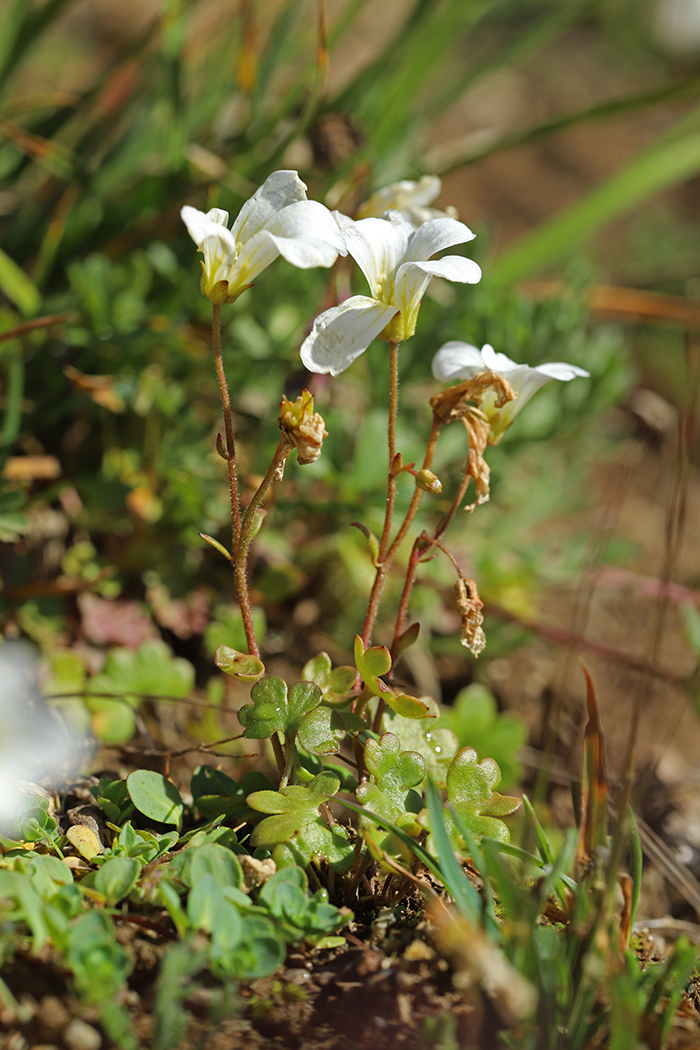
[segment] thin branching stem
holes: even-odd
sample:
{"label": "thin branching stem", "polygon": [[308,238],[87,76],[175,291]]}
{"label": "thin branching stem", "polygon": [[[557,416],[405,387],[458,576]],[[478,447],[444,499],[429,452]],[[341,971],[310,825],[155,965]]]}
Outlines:
{"label": "thin branching stem", "polygon": [[247,579],[247,559],[254,532],[256,516],[279,469],[289,453],[291,446],[284,434],[280,439],[277,448],[263,480],[251,499],[242,523],[240,537],[234,567],[238,593],[249,652],[253,655],[259,657],[259,653],[252,616]]}
{"label": "thin branching stem", "polygon": [[433,545],[439,547],[452,561],[459,572],[459,567],[448,550],[441,545],[438,541],[447,529],[464,498],[471,476],[466,474],[447,513],[438,525],[432,538],[424,533],[415,541],[408,565],[404,586],[400,600],[392,646],[392,652],[398,640],[404,632],[410,599],[416,576],[418,565],[426,546]]}
{"label": "thin branching stem", "polygon": [[398,343],[389,343],[390,359],[390,381],[388,435],[388,466],[387,499],[384,524],[380,541],[376,576],[370,595],[362,636],[363,644],[368,648],[377,614],[388,567],[386,560],[388,549],[396,495],[397,479],[394,469],[396,454],[396,422],[398,410],[399,388]]}
{"label": "thin branching stem", "polygon": [[[384,558],[380,560],[370,596],[368,607],[368,617],[365,623],[365,629],[369,621],[369,631],[363,632],[363,643],[368,646],[370,641],[371,633],[378,611],[385,579],[392,565],[398,551],[412,525],[421,503],[425,490],[416,487],[403,521],[394,539],[391,543]],[[438,416],[434,414],[431,429],[422,468],[427,471],[431,468],[440,432],[443,424]],[[372,618],[370,623],[369,616],[370,610],[374,610]]]}
{"label": "thin branching stem", "polygon": [[241,549],[242,529],[233,420],[230,396],[223,363],[221,333],[221,305],[213,304],[212,342],[215,365],[220,391],[225,433],[225,449],[229,479],[232,526],[232,558],[234,566],[234,576],[237,596],[241,611],[248,648],[251,654],[259,657],[259,649],[256,640],[244,563],[243,572],[239,571],[239,559]]}

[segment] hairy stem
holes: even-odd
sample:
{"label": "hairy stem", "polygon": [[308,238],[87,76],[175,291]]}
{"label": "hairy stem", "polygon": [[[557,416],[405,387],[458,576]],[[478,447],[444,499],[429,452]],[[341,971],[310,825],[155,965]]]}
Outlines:
{"label": "hairy stem", "polygon": [[415,581],[418,563],[426,545],[426,538],[424,534],[415,540],[410,557],[398,610],[392,648],[392,653],[398,640],[404,632],[410,598]]}
{"label": "hairy stem", "polygon": [[[382,559],[380,550],[380,563],[378,567],[370,596],[363,634],[363,642],[366,647],[370,644],[371,634],[378,611],[385,580],[397,553],[407,534],[415,518],[424,494],[424,490],[416,487],[403,521],[394,539]],[[438,439],[443,423],[435,413],[423,463],[422,469],[429,470],[432,465]]]}
{"label": "hairy stem", "polygon": [[404,632],[410,598],[416,577],[418,562],[427,545],[435,545],[448,556],[459,572],[459,567],[450,553],[438,541],[447,529],[464,498],[465,493],[472,476],[466,474],[447,513],[436,528],[433,537],[428,537],[425,533],[415,541],[410,559],[403,590],[401,596],[392,646],[392,654],[398,640]]}
{"label": "hairy stem", "polygon": [[398,411],[399,393],[399,379],[398,344],[393,342],[389,344],[390,366],[389,416],[388,425],[388,476],[387,501],[383,531],[380,542],[379,561],[383,562],[386,556],[393,517],[397,483],[397,477],[394,471],[394,462],[396,454],[396,423]]}
{"label": "hairy stem", "polygon": [[284,434],[281,438],[266,474],[251,500],[242,523],[234,567],[238,593],[249,652],[253,655],[260,657],[253,623],[247,583],[247,560],[257,512],[261,506],[279,468],[292,448]]}
{"label": "hairy stem", "polygon": [[396,422],[398,410],[399,390],[398,344],[389,343],[390,359],[390,382],[388,436],[388,470],[387,499],[384,523],[379,548],[377,571],[368,604],[362,635],[364,646],[369,647],[373,627],[377,614],[388,567],[385,561],[388,549],[396,495],[397,477],[394,473],[394,462],[396,455]]}
{"label": "hairy stem", "polygon": [[216,372],[220,390],[225,433],[225,448],[228,468],[232,525],[232,553],[235,558],[240,538],[241,528],[241,521],[233,420],[230,397],[223,362],[221,336],[221,305],[213,304],[212,343]]}
{"label": "hairy stem", "polygon": [[212,342],[216,372],[220,390],[225,432],[225,450],[228,469],[230,494],[232,526],[232,557],[236,590],[242,616],[249,652],[253,655],[259,657],[259,650],[255,635],[245,570],[238,572],[242,528],[233,423],[230,396],[223,363],[221,336],[221,305],[213,304]]}

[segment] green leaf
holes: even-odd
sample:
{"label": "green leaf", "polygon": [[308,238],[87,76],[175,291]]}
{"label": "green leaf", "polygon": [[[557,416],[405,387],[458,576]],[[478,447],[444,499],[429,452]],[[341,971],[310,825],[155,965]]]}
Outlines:
{"label": "green leaf", "polygon": [[405,718],[417,720],[434,717],[430,714],[430,707],[426,700],[421,698],[415,698],[406,694],[395,695],[390,689],[389,691],[382,691],[381,695],[389,707],[399,715]]}
{"label": "green leaf", "polygon": [[331,660],[327,653],[320,652],[305,664],[302,670],[302,677],[304,681],[313,682],[321,689],[324,703],[335,705],[343,704],[352,696],[359,676],[356,668],[348,666],[341,666],[332,670]]}
{"label": "green leaf", "polygon": [[162,775],[154,771],[140,769],[130,773],[126,780],[128,794],[137,810],[145,816],[160,823],[171,824],[180,827],[184,809],[183,801],[176,787]]}
{"label": "green leaf", "polygon": [[322,698],[321,689],[313,683],[307,682],[295,683],[288,692],[286,683],[276,676],[266,676],[256,683],[251,690],[252,704],[243,706],[238,713],[239,720],[244,729],[244,737],[255,739],[267,739],[276,731],[283,731],[289,738],[293,738],[302,727],[305,717],[320,705]]}
{"label": "green leaf", "polygon": [[[279,936],[270,920],[262,916],[244,916],[240,938],[236,938],[237,927],[230,914],[226,911],[223,923],[218,923],[214,930],[210,952],[210,960],[212,971],[216,976],[223,977],[229,976],[248,981],[263,977],[273,972],[283,963],[286,953],[285,941]],[[231,909],[235,910],[234,905],[227,905]]]}
{"label": "green leaf", "polygon": [[[318,813],[319,806],[338,791],[340,784],[338,778],[329,773],[320,773],[305,787],[294,785],[286,787],[280,791],[258,791],[248,796],[247,803],[255,810],[272,815],[262,820],[253,831],[251,842],[252,846],[275,850],[273,857],[280,867],[295,864],[305,867],[314,856],[325,857],[334,869],[343,875],[351,867],[353,851],[344,829],[337,824],[330,828]],[[279,846],[289,848],[277,850]]]}
{"label": "green leaf", "polygon": [[201,815],[207,819],[211,820],[221,816],[232,817],[245,805],[245,794],[243,788],[221,771],[209,765],[198,766],[192,777],[190,785],[194,805]]}
{"label": "green leaf", "polygon": [[439,720],[439,726],[446,726],[456,734],[460,746],[472,746],[479,754],[488,755],[497,762],[501,771],[502,781],[505,786],[518,782],[520,775],[520,765],[517,754],[527,741],[527,729],[523,722],[513,715],[499,712],[496,699],[488,688],[478,683],[474,683],[459,692],[450,708],[442,709]]}
{"label": "green leaf", "polygon": [[198,847],[194,848],[190,866],[190,883],[194,887],[200,879],[206,876],[214,878],[220,886],[240,888],[243,883],[243,876],[240,864],[232,851],[216,843],[209,843]]}
{"label": "green leaf", "polygon": [[419,636],[420,630],[420,623],[416,622],[408,627],[397,640],[391,649],[394,655],[394,659],[397,660],[399,656],[416,642]]}
{"label": "green leaf", "polygon": [[347,732],[344,719],[338,712],[327,707],[317,707],[302,720],[298,734],[298,741],[300,745],[312,754],[323,755],[335,754],[340,750],[340,746]]}
{"label": "green leaf", "polygon": [[108,860],[100,867],[95,876],[94,883],[95,889],[104,894],[108,906],[112,907],[128,896],[138,881],[142,866],[136,859],[125,857],[115,857]]}
{"label": "green leaf", "polygon": [[243,653],[224,645],[217,647],[215,655],[215,664],[221,670],[244,681],[257,681],[265,672],[264,664],[258,657]]}
{"label": "green leaf", "polygon": [[406,806],[406,800],[409,790],[422,782],[425,776],[425,763],[421,754],[414,751],[402,751],[399,739],[391,733],[386,733],[377,741],[369,738],[365,746],[365,762],[371,779],[388,799],[403,812]]}
{"label": "green leaf", "polygon": [[406,719],[389,708],[385,709],[382,719],[383,728],[398,737],[402,750],[416,751],[421,754],[425,762],[427,772],[440,788],[445,788],[447,771],[459,747],[459,742],[455,733],[450,729],[444,728],[433,720],[439,713],[438,704],[431,698],[425,698],[429,713],[433,718],[422,720]]}
{"label": "green leaf", "polygon": [[349,523],[353,526],[359,529],[366,537],[370,550],[372,564],[376,569],[379,564],[379,542],[375,534],[369,528],[359,521]]}
{"label": "green leaf", "polygon": [[193,927],[211,934],[216,926],[219,913],[225,906],[232,907],[224,898],[221,882],[212,874],[205,873],[193,886],[188,896],[187,909],[187,915]]}
{"label": "green leaf", "polygon": [[356,665],[360,675],[367,687],[374,693],[376,687],[375,683],[377,678],[388,673],[391,669],[392,663],[390,652],[385,646],[376,646],[365,650],[361,637],[356,634],[354,646],[354,653]]}
{"label": "green leaf", "polygon": [[346,908],[342,911],[327,903],[327,892],[322,890],[311,896],[307,895],[308,885],[305,871],[295,866],[282,868],[265,883],[258,898],[258,903],[268,908],[272,916],[279,922],[281,931],[286,940],[292,943],[305,939],[314,943],[347,922],[351,915]]}
{"label": "green leaf", "polygon": [[[501,777],[498,765],[492,758],[486,758],[480,763],[476,752],[473,748],[465,747],[454,758],[447,775],[447,786],[448,800],[460,816],[475,841],[479,842],[482,836],[505,842],[509,841],[510,833],[506,824],[499,818],[515,811],[520,804],[520,799],[501,795],[494,790],[500,783]],[[464,851],[467,847],[450,815],[446,813],[444,823],[456,849]]]}
{"label": "green leaf", "polygon": [[[418,837],[422,830],[413,813],[406,813],[409,801],[417,811],[421,806],[421,797],[410,789],[423,781],[425,774],[425,762],[418,752],[401,751],[398,738],[390,733],[386,733],[377,741],[370,738],[365,745],[365,762],[370,775],[370,781],[359,786],[356,792],[357,800],[373,812],[396,824],[413,836]],[[360,819],[361,832],[373,857],[388,871],[393,870],[383,862],[385,853],[406,867],[412,867],[414,856],[403,841],[365,816]]]}

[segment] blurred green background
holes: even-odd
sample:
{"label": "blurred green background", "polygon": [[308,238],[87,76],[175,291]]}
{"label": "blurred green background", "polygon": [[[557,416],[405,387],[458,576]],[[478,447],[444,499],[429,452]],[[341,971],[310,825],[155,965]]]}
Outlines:
{"label": "blurred green background", "polygon": [[[200,294],[198,256],[178,216],[182,204],[237,210],[270,172],[280,167],[299,169],[312,197],[350,213],[373,191],[396,179],[436,173],[444,177],[439,206],[453,204],[478,236],[471,247],[485,274],[476,288],[435,285],[423,304],[417,335],[402,348],[400,445],[405,461],[418,460],[430,426],[431,356],[448,338],[487,343],[518,361],[565,360],[588,368],[592,380],[547,386],[490,456],[492,502],[456,524],[449,545],[492,608],[484,664],[522,642],[550,587],[570,585],[588,559],[639,564],[645,552],[614,529],[601,537],[594,510],[602,471],[641,430],[652,444],[669,432],[662,413],[681,409],[690,383],[684,331],[697,297],[700,145],[700,69],[689,31],[673,41],[673,4],[617,0],[302,0],[90,0],[5,0],[0,15],[0,465],[4,469],[0,508],[0,610],[4,636],[30,636],[43,650],[47,693],[83,690],[191,695],[193,684],[215,704],[224,690],[212,658],[218,643],[244,648],[227,564],[198,538],[203,531],[226,543],[229,506],[224,464],[214,451],[220,408],[209,343],[210,305]],[[363,614],[373,568],[356,520],[381,528],[388,359],[380,341],[338,380],[305,375],[297,348],[335,281],[347,284],[349,271],[297,271],[279,261],[223,315],[225,360],[235,407],[244,492],[251,493],[276,444],[279,399],[311,387],[330,434],[319,462],[303,469],[290,462],[254,548],[251,590],[266,632],[262,655],[281,671],[298,668],[319,647],[345,663]],[[403,673],[451,698],[475,675],[459,644],[450,565],[437,560],[426,567],[412,607],[422,626],[421,655]],[[466,456],[464,431],[446,430],[435,462],[444,496],[425,498],[418,525],[424,527],[448,506]],[[125,741],[137,724],[128,709],[92,699],[93,727],[108,740]],[[401,585],[400,575],[387,588],[377,640],[385,641]],[[652,421],[632,396],[640,385],[657,397]],[[219,723],[197,713],[190,731],[215,737]],[[86,725],[82,703],[72,713]],[[637,292],[632,306],[620,289]]]}

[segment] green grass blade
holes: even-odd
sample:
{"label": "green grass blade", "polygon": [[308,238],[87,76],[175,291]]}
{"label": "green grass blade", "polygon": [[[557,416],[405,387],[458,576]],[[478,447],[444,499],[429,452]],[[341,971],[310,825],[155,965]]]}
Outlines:
{"label": "green grass blade", "polygon": [[643,854],[641,842],[634,814],[630,806],[628,808],[629,834],[629,848],[630,852],[629,865],[629,873],[632,879],[632,903],[630,921],[630,927],[633,927],[636,917],[641,890],[643,861]]}
{"label": "green grass blade", "polygon": [[574,206],[538,228],[498,258],[490,270],[490,280],[501,285],[522,281],[565,261],[575,254],[590,237],[606,225],[658,193],[694,175],[700,168],[700,135],[696,132],[680,138],[675,138],[656,144]]}
{"label": "green grass blade", "polygon": [[700,93],[700,78],[694,77],[685,80],[659,85],[647,90],[578,110],[523,130],[508,133],[492,141],[475,142],[471,136],[445,143],[430,150],[425,157],[422,166],[428,172],[443,175],[500,152],[520,146],[534,144],[570,128],[613,118],[642,110],[677,99],[694,96]]}
{"label": "green grass blade", "polygon": [[[445,886],[462,915],[475,924],[479,924],[482,907],[481,899],[470,883],[454,856],[442,819],[442,807],[439,794],[433,784],[434,797],[427,790],[428,798],[433,798],[433,806],[437,802],[436,810],[437,824],[444,837],[442,848],[438,847],[439,857],[437,862],[418,842],[391,822],[367,809],[343,797],[337,797],[342,804],[353,811],[366,816],[381,827],[391,832],[413,851],[422,862]],[[433,819],[431,815],[431,831]],[[445,840],[448,846],[445,850]]]}
{"label": "green grass blade", "polygon": [[484,885],[485,906],[484,911],[484,927],[491,940],[500,943],[501,937],[501,931],[496,917],[493,894],[488,870],[484,856],[457,810],[453,807],[449,806],[450,813],[459,832],[465,840],[470,857]]}
{"label": "green grass blade", "polygon": [[41,303],[41,296],[36,287],[24,270],[19,267],[10,256],[0,249],[0,289],[18,308],[26,316],[32,316],[36,314]]}
{"label": "green grass blade", "polygon": [[555,861],[554,855],[545,833],[527,796],[523,794],[523,805],[534,826],[538,842],[538,847],[541,855],[546,864],[553,865]]}

